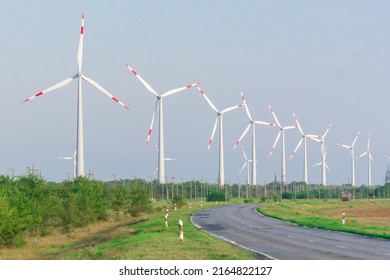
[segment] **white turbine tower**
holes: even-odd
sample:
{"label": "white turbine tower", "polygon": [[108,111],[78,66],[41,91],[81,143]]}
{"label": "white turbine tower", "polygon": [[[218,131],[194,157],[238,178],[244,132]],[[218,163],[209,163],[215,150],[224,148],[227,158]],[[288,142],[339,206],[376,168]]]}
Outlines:
{"label": "white turbine tower", "polygon": [[76,176],[84,176],[84,150],[83,131],[82,90],[82,79],[103,93],[108,96],[114,101],[118,103],[127,109],[130,109],[95,81],[89,78],[82,74],[81,69],[82,71],[83,46],[84,26],[84,14],[83,12],[80,33],[80,37],[78,51],[77,56],[78,72],[74,75],[38,93],[31,97],[24,100],[23,102],[27,102],[35,98],[54,90],[62,87],[68,84],[73,80],[77,78],[78,80],[78,88],[77,111],[77,127],[76,154],[77,158],[76,163]]}
{"label": "white turbine tower", "polygon": [[176,89],[170,90],[162,94],[158,94],[138,73],[127,64],[125,62],[125,66],[134,74],[150,93],[152,93],[157,99],[152,117],[150,128],[149,127],[146,143],[147,146],[152,132],[155,116],[157,109],[159,112],[159,126],[158,147],[159,145],[158,152],[158,177],[161,184],[165,184],[165,180],[164,145],[163,120],[163,98],[174,94],[197,85],[200,83],[192,84],[182,87]]}
{"label": "white turbine tower", "polygon": [[286,126],[282,127],[275,114],[271,106],[270,105],[268,106],[274,118],[279,129],[279,133],[278,133],[273,146],[269,154],[270,157],[275,150],[276,145],[278,142],[280,138],[281,135],[282,137],[282,150],[281,155],[282,159],[281,168],[281,178],[282,186],[286,186],[286,170],[285,151],[285,133],[284,135],[285,130],[297,128],[297,126]]}
{"label": "white turbine tower", "polygon": [[370,140],[371,136],[369,132],[368,137],[368,139],[367,150],[359,156],[359,158],[364,156],[367,155],[368,161],[368,186],[371,186],[372,184],[371,175],[371,163],[373,163],[374,162],[371,154],[370,145]]}
{"label": "white turbine tower", "polygon": [[219,122],[219,166],[218,183],[220,187],[224,186],[225,184],[224,167],[224,154],[223,131],[223,114],[234,110],[239,108],[243,106],[243,104],[241,104],[224,109],[221,111],[219,111],[207,96],[202,89],[197,86],[198,91],[200,92],[205,99],[209,105],[217,114],[217,115],[209,142],[207,149],[207,151],[209,150],[213,141],[213,138],[215,134],[218,122]]}
{"label": "white turbine tower", "polygon": [[[249,123],[240,137],[236,142],[233,148],[234,149],[236,148],[247,133],[251,127],[252,129],[252,162],[257,162],[256,159],[256,145],[255,128],[255,124],[261,125],[272,126],[276,126],[275,124],[262,121],[255,121],[253,120],[249,110],[248,105],[244,96],[241,91],[240,93],[245,107],[245,108],[247,115],[249,119]],[[257,185],[257,173],[256,164],[252,164],[252,185]]]}
{"label": "white turbine tower", "polygon": [[291,160],[295,155],[302,143],[304,143],[304,164],[303,179],[306,184],[308,183],[307,161],[307,138],[317,137],[314,135],[304,134],[304,133],[296,115],[293,113],[294,118],[296,122],[298,128],[300,132],[302,137],[300,141],[298,143],[295,149],[290,157]]}
{"label": "white turbine tower", "polygon": [[252,160],[248,159],[243,147],[241,146],[242,151],[245,161],[245,162],[240,171],[239,174],[240,175],[245,168],[246,166],[247,168],[247,183],[249,186],[250,182],[250,162],[251,164]]}
{"label": "white turbine tower", "polygon": [[355,186],[355,161],[354,146],[358,137],[360,133],[359,131],[353,142],[352,141],[352,145],[350,146],[343,144],[337,143],[338,146],[348,149],[350,149],[351,153],[351,182],[352,186]]}
{"label": "white turbine tower", "polygon": [[76,168],[77,164],[76,157],[77,151],[75,151],[73,156],[71,157],[59,157],[59,159],[64,160],[73,160],[74,169],[73,174],[73,176],[74,180],[77,176],[76,175]]}
{"label": "white turbine tower", "polygon": [[327,166],[326,161],[326,156],[325,139],[331,127],[331,125],[330,123],[327,129],[323,135],[319,135],[314,137],[309,138],[321,144],[321,148],[322,162],[321,161],[322,169],[322,184],[323,186],[327,186],[326,170]]}

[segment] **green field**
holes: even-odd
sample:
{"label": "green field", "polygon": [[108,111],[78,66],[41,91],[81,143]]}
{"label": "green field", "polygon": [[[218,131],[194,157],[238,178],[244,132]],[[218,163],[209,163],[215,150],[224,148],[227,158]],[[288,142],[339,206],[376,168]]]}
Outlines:
{"label": "green field", "polygon": [[[313,200],[291,201],[280,203],[269,203],[259,208],[259,212],[265,215],[294,223],[304,226],[323,229],[347,232],[377,237],[390,239],[390,199],[377,199],[375,200],[363,200],[359,201],[343,202],[339,200],[331,200],[327,201],[319,200]],[[345,213],[345,224],[342,224],[342,213]]]}

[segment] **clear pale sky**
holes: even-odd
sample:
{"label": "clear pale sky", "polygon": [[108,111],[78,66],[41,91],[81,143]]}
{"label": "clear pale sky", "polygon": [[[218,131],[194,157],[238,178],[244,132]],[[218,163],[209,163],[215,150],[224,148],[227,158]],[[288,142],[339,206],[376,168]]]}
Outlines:
{"label": "clear pale sky", "polygon": [[[83,73],[99,83],[131,108],[127,111],[84,82],[84,132],[86,173],[91,170],[95,178],[105,180],[136,177],[150,179],[157,167],[157,121],[148,148],[144,145],[156,100],[124,66],[127,61],[158,93],[199,81],[201,87],[219,110],[240,103],[240,89],[245,94],[253,119],[274,122],[267,106],[272,106],[282,125],[294,124],[292,112],[296,113],[305,133],[322,134],[332,122],[327,141],[327,162],[332,172],[328,175],[328,184],[348,183],[351,179],[350,151],[338,147],[336,143],[351,144],[357,133],[361,133],[356,143],[356,155],[366,151],[368,132],[372,133],[373,183],[382,185],[389,160],[384,157],[390,153],[390,130],[388,114],[390,86],[390,1],[221,1],[9,1],[0,0],[1,47],[0,58],[2,98],[0,114],[2,129],[0,140],[0,174],[21,174],[34,164],[48,180],[61,181],[74,171],[72,162],[59,160],[58,156],[71,156],[75,150],[77,81],[25,104],[22,100],[78,72],[76,60],[82,11],[85,17]],[[201,179],[216,183],[218,171],[218,133],[209,152],[205,153],[216,115],[195,88],[164,99],[166,156],[177,160],[166,162],[166,175],[181,180]],[[248,123],[244,108],[224,115],[225,175],[227,182],[245,182],[245,173],[238,175],[244,160],[240,149],[232,150],[234,144]],[[273,181],[275,173],[280,181],[281,142],[270,159],[268,155],[278,131],[271,127],[257,127],[258,183]],[[321,183],[321,167],[310,167],[321,160],[320,144],[308,141],[309,182]],[[303,150],[299,149],[296,158],[287,161],[287,181],[301,181],[303,176]],[[301,137],[298,129],[286,131],[286,155],[288,159]],[[356,160],[356,184],[367,184],[367,158]],[[250,156],[250,133],[241,142]]]}

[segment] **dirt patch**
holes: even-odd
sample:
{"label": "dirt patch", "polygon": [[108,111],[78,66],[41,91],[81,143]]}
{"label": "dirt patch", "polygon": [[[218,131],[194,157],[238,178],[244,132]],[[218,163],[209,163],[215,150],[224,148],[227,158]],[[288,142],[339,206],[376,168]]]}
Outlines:
{"label": "dirt patch", "polygon": [[359,223],[363,223],[367,224],[374,225],[390,226],[390,207],[373,204],[369,203],[356,205],[349,202],[345,202],[346,205],[341,205],[343,206],[337,209],[329,209],[327,214],[333,218],[341,218],[342,213],[345,213],[347,219],[351,219],[356,221]]}

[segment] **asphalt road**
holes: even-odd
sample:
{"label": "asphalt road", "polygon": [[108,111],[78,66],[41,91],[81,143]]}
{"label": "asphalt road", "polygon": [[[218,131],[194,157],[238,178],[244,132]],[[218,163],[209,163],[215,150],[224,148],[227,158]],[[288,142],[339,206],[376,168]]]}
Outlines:
{"label": "asphalt road", "polygon": [[192,222],[202,230],[216,237],[244,248],[258,254],[260,258],[269,259],[296,260],[390,260],[390,240],[360,236],[352,234],[316,229],[311,229],[260,215],[255,210],[260,204],[247,204],[243,205],[235,205],[212,208],[198,212],[192,216]]}

